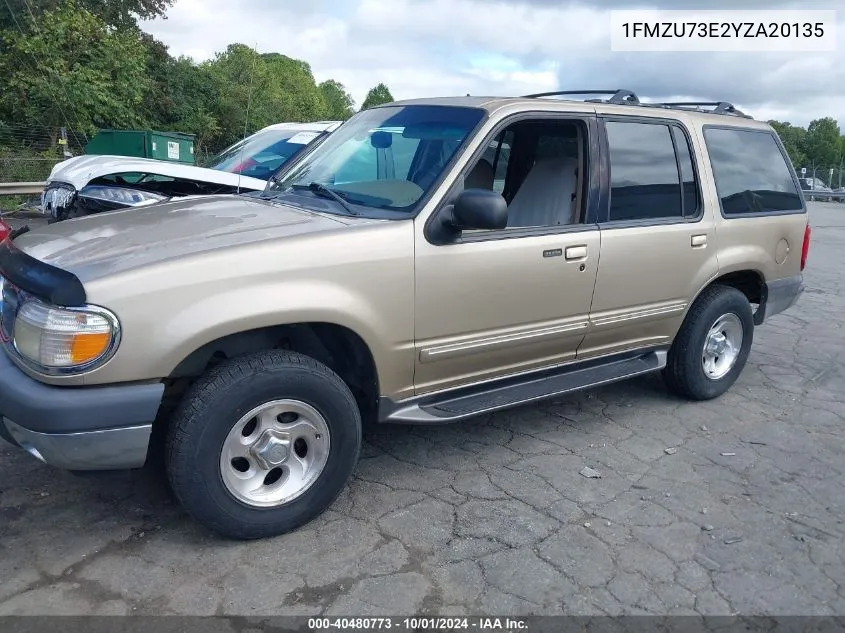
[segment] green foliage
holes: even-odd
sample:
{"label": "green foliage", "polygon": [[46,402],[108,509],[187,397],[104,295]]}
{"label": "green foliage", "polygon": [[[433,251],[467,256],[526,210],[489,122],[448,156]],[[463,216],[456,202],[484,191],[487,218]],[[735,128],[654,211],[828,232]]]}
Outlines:
{"label": "green foliage", "polygon": [[323,99],[327,109],[327,118],[330,120],[345,120],[351,117],[354,112],[354,102],[351,96],[342,84],[335,80],[328,80],[321,83],[318,87],[322,94]]}
{"label": "green foliage", "polygon": [[0,182],[37,182],[45,180],[53,166],[60,160],[54,152],[38,151],[26,148],[5,148],[0,145]]}
{"label": "green foliage", "polygon": [[806,140],[807,132],[803,127],[792,126],[789,122],[768,121],[778,134],[794,166],[799,167],[805,164],[807,159],[804,149],[806,145]]}
{"label": "green foliage", "polygon": [[261,54],[242,44],[231,44],[225,52],[217,54],[214,60],[202,64],[199,69],[207,74],[214,96],[214,112],[218,125],[218,135],[215,140],[218,144],[227,145],[239,139],[246,133],[251,133],[268,125],[285,121],[314,121],[326,118],[327,108],[322,93],[316,84],[309,64],[277,53]]}
{"label": "green foliage", "polygon": [[840,154],[842,145],[842,139],[837,122],[833,118],[828,117],[812,121],[807,128],[805,147],[806,154],[817,165],[833,166],[841,160]]}
{"label": "green foliage", "polygon": [[220,126],[216,112],[217,92],[208,68],[197,65],[187,57],[171,58],[162,44],[154,40],[150,47],[151,51],[164,50],[164,55],[152,54],[148,68],[151,82],[142,106],[144,119],[148,127],[165,130],[196,134],[195,149],[199,151],[220,136]]}
{"label": "green foliage", "polygon": [[92,133],[102,126],[132,127],[141,123],[139,109],[148,85],[147,66],[148,52],[136,33],[109,28],[101,19],[76,4],[75,0],[65,0],[56,9],[44,11],[37,27],[28,33],[8,29],[0,32],[4,53],[0,58],[0,73],[4,78],[4,88],[0,96],[0,110],[9,120],[31,122],[50,128],[68,124],[80,131]]}
{"label": "green foliage", "polygon": [[383,83],[380,83],[370,90],[367,94],[361,108],[363,110],[379,105],[395,101],[387,86]]}
{"label": "green foliage", "polygon": [[[164,15],[165,11],[173,4],[174,0],[76,0],[77,6],[88,11],[110,26],[119,28],[134,27],[137,19],[150,19]],[[32,27],[31,17],[41,22],[44,13],[54,11],[65,3],[61,0],[4,0],[0,5],[0,29],[17,28],[16,21],[23,27]],[[25,24],[26,18],[31,20]]]}
{"label": "green foliage", "polygon": [[[1,0],[0,5],[0,74],[4,83],[0,95],[0,125],[15,131],[0,138],[0,156],[45,151],[50,158],[26,158],[27,162],[60,158],[57,142],[60,127],[67,127],[84,142],[102,128],[128,128],[195,133],[195,149],[201,155],[216,151],[267,125],[288,121],[345,120],[354,114],[354,101],[342,83],[331,79],[317,85],[309,63],[277,53],[260,54],[244,44],[234,43],[208,61],[199,64],[188,58],[171,56],[166,45],[140,30],[138,21],[163,15],[175,0]],[[393,100],[387,87],[382,84],[370,91],[368,106]]]}
{"label": "green foliage", "polygon": [[832,168],[836,171],[845,168],[845,135],[842,135],[838,123],[831,116],[811,121],[808,127],[793,126],[787,122],[769,121],[780,137],[795,168],[807,167],[811,171],[817,168],[816,176],[823,179],[827,178],[826,170]]}

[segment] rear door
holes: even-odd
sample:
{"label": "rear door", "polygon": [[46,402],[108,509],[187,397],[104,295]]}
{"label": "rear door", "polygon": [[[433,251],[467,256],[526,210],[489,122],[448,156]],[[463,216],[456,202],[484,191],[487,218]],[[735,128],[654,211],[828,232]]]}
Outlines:
{"label": "rear door", "polygon": [[677,121],[656,118],[608,117],[600,120],[604,166],[608,175],[603,186],[600,259],[590,315],[590,330],[578,350],[578,358],[587,358],[640,348],[668,345],[681,324],[690,301],[718,272],[715,240],[714,209],[704,201],[699,184],[699,168],[692,150],[694,141],[689,131]]}

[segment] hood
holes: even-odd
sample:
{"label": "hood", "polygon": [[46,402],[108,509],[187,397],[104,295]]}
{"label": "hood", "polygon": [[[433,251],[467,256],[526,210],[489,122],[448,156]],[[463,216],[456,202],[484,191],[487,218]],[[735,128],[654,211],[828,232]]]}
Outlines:
{"label": "hood", "polygon": [[114,174],[139,172],[183,179],[187,179],[235,187],[239,186],[243,189],[260,191],[266,187],[267,181],[218,170],[151,159],[118,156],[84,155],[69,159],[57,164],[51,172],[47,182],[61,182],[73,185],[78,191],[93,179]]}
{"label": "hood", "polygon": [[73,273],[83,282],[176,258],[278,238],[340,228],[357,218],[336,218],[248,196],[218,195],[199,197],[77,218],[33,229],[15,239],[15,246],[32,257]]}

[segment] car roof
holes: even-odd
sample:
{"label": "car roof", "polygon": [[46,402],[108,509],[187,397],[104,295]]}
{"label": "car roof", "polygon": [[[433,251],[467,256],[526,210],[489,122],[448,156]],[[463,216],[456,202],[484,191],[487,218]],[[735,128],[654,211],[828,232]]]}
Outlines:
{"label": "car roof", "polygon": [[377,107],[423,105],[482,108],[490,114],[503,110],[511,112],[530,111],[552,111],[594,113],[606,115],[664,118],[681,120],[700,119],[702,123],[768,129],[768,123],[754,119],[727,102],[684,102],[661,103],[640,101],[631,91],[621,90],[617,91],[599,91],[610,95],[616,92],[630,94],[637,101],[629,102],[616,98],[583,100],[557,97],[555,93],[517,97],[489,96],[460,96],[421,98],[397,101]]}

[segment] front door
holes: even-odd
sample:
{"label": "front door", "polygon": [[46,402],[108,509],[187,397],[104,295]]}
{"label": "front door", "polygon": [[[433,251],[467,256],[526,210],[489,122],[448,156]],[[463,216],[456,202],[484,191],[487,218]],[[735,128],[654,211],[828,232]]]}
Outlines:
{"label": "front door", "polygon": [[[486,140],[464,174],[471,187],[504,190],[509,204],[509,227],[501,230],[465,232],[459,242],[442,245],[432,244],[420,230],[416,237],[415,342],[416,349],[415,386],[417,395],[572,361],[589,325],[588,318],[599,258],[600,234],[596,223],[584,224],[582,209],[573,214],[576,203],[586,206],[586,181],[591,171],[584,166],[589,129],[586,120],[552,118],[501,126]],[[498,151],[495,168],[477,169],[497,138],[514,142],[507,153]],[[495,180],[507,172],[506,186]]]}

